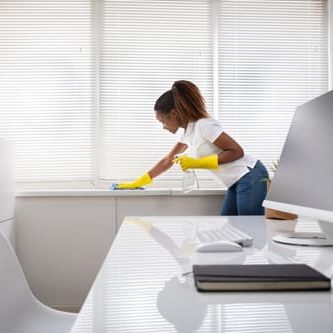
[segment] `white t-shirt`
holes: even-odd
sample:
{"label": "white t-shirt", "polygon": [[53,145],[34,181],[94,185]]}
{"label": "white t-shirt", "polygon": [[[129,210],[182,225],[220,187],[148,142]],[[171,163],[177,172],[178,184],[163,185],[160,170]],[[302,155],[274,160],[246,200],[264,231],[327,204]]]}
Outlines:
{"label": "white t-shirt", "polygon": [[[184,132],[181,136],[179,141],[186,144],[191,147],[195,156],[197,158],[214,154],[218,154],[223,151],[212,143],[221,135],[224,130],[219,121],[213,118],[202,118],[195,122],[190,122]],[[209,170],[218,180],[228,188],[240,179],[244,175],[250,171],[247,167],[253,168],[258,160],[249,155],[244,154],[242,158],[232,162],[220,164],[218,169]]]}

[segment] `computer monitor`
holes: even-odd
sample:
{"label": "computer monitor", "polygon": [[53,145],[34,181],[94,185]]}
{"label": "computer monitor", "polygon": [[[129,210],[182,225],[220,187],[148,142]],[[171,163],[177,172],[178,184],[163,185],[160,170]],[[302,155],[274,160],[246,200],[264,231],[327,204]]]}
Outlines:
{"label": "computer monitor", "polygon": [[333,90],[324,94],[297,107],[280,157],[275,175],[264,203],[264,207],[297,214],[299,223],[308,220],[319,223],[322,233],[297,233],[281,234],[274,238],[276,241],[289,244],[320,246],[333,246]]}

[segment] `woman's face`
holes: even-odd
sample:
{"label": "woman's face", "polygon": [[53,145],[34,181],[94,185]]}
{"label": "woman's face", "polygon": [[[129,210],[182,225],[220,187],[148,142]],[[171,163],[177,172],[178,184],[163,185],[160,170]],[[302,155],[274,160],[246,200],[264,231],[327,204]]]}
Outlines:
{"label": "woman's face", "polygon": [[156,119],[160,122],[162,123],[164,129],[174,134],[176,133],[180,126],[179,122],[178,121],[174,115],[173,110],[171,110],[168,114],[164,114],[161,112],[155,112]]}

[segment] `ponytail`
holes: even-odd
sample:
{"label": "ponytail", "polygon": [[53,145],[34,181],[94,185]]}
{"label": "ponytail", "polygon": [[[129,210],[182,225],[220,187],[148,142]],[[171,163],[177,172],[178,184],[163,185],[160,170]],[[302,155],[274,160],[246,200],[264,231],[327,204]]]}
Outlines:
{"label": "ponytail", "polygon": [[180,123],[185,123],[195,121],[199,119],[210,117],[206,110],[205,103],[204,99],[199,90],[197,86],[189,81],[181,80],[179,81],[175,81],[172,86],[172,89],[167,91],[158,98],[155,104],[154,109],[156,112],[160,112],[164,114],[168,114],[173,108],[175,116]]}
{"label": "ponytail", "polygon": [[181,80],[179,81],[175,81],[172,86],[172,90],[174,98],[174,104],[177,116],[181,122],[186,121],[186,122],[193,121],[197,121],[198,119],[210,117],[206,110],[205,101],[200,91],[196,85],[189,81]]}

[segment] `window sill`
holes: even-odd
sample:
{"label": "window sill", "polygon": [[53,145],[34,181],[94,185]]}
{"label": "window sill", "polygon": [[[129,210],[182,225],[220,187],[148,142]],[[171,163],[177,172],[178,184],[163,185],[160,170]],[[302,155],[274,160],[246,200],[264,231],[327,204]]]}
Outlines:
{"label": "window sill", "polygon": [[24,183],[16,183],[16,197],[82,197],[120,197],[149,196],[188,196],[211,195],[223,195],[227,190],[215,181],[207,180],[200,180],[198,189],[186,194],[183,193],[181,187],[181,181],[178,180],[174,181],[156,181],[152,184],[143,190],[109,190],[109,186],[114,182],[109,180],[107,181],[90,182],[85,181],[69,182],[46,182]]}
{"label": "window sill", "polygon": [[220,188],[201,188],[194,190],[190,193],[184,194],[180,188],[148,188],[143,190],[121,190],[111,191],[107,189],[62,189],[24,190],[20,190],[16,191],[16,197],[101,197],[99,196],[108,197],[122,197],[145,196],[191,196],[214,195],[223,195],[225,192],[225,190]]}

